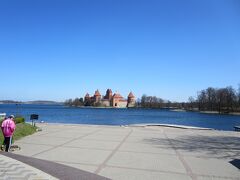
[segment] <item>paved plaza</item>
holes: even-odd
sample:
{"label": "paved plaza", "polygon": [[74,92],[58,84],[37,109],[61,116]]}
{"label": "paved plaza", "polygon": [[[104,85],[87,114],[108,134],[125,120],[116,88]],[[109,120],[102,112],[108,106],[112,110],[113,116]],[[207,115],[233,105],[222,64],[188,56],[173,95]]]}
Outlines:
{"label": "paved plaza", "polygon": [[35,179],[42,180],[50,179],[52,180],[56,180],[58,179],[38,169],[21,162],[14,159],[10,158],[6,156],[0,155],[0,179],[3,180],[31,180]]}
{"label": "paved plaza", "polygon": [[48,160],[76,168],[109,178],[116,180],[157,180],[161,179],[166,180],[219,180],[223,179],[240,180],[240,132],[233,132],[209,130],[183,129],[177,128],[148,126],[150,127],[122,126],[108,126],[86,125],[44,124],[36,124],[43,130],[24,138],[14,143],[22,148],[18,151],[14,151],[14,153],[44,160]]}

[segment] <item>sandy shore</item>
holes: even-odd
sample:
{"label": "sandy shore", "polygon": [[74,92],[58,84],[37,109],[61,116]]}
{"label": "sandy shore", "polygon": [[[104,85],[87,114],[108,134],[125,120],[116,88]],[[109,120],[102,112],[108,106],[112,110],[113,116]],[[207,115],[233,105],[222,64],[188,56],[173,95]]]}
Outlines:
{"label": "sandy shore", "polygon": [[131,127],[88,125],[64,124],[46,124],[36,124],[43,130],[30,136],[23,138],[15,143],[21,147],[21,150],[14,153],[52,161],[84,170],[113,179],[120,180],[129,179],[133,180],[160,179],[168,180],[172,179],[183,180],[203,179],[207,180],[214,179],[240,179],[240,171],[236,166],[235,162],[240,159],[240,133],[227,131],[183,129],[157,126],[141,127]]}

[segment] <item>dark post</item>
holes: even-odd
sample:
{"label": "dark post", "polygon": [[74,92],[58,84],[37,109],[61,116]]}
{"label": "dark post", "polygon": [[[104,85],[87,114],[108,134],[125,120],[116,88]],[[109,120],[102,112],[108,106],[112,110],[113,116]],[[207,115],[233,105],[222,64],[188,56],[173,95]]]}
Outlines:
{"label": "dark post", "polygon": [[34,120],[38,120],[39,115],[35,114],[31,114],[30,116],[30,120],[32,120],[32,126],[35,126],[35,124]]}

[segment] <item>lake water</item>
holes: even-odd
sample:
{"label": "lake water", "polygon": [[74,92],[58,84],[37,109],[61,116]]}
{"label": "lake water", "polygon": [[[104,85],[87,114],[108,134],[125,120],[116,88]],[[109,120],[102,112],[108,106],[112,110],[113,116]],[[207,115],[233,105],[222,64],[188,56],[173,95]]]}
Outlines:
{"label": "lake water", "polygon": [[76,108],[66,107],[62,105],[37,105],[23,104],[19,105],[13,104],[0,104],[0,113],[7,113],[7,115],[14,114],[18,114],[24,116],[27,121],[29,121],[30,115],[35,113],[39,115],[39,120],[51,123],[63,123],[86,124],[109,125],[124,125],[146,123],[155,123],[172,124],[192,126],[211,128],[221,130],[234,130],[233,127],[240,124],[240,116],[229,115],[207,114],[203,114],[195,112],[174,112],[169,110],[153,109],[118,109],[86,108]]}

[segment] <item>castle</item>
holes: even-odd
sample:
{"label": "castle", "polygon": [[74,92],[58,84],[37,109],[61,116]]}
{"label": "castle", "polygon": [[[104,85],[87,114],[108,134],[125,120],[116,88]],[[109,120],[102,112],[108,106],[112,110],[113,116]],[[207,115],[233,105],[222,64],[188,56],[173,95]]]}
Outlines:
{"label": "castle", "polygon": [[88,106],[95,106],[112,107],[120,108],[131,107],[135,107],[135,102],[136,104],[135,98],[132,92],[130,92],[127,98],[127,100],[122,97],[119,93],[115,93],[113,94],[111,89],[107,89],[106,94],[105,96],[102,96],[99,91],[100,90],[96,90],[94,95],[92,96],[91,96],[87,93],[85,96],[84,100],[84,104]]}

